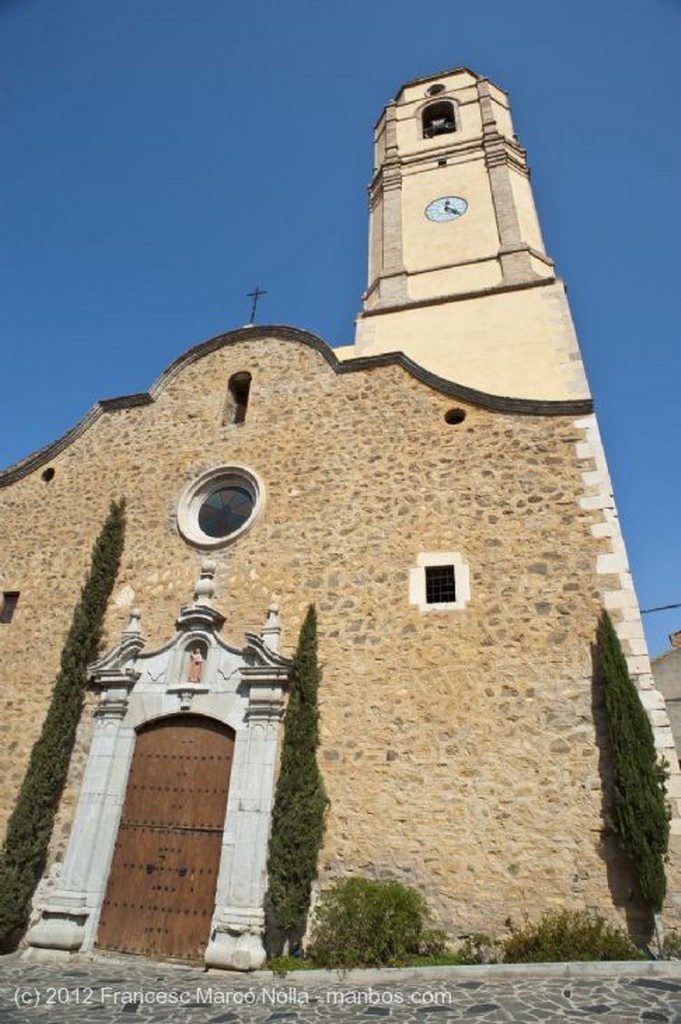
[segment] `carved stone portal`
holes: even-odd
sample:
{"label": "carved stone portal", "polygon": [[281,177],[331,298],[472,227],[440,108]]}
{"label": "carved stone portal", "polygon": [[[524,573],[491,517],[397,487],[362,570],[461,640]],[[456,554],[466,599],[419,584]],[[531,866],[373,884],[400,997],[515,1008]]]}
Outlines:
{"label": "carved stone portal", "polygon": [[36,907],[41,916],[26,936],[31,947],[86,952],[96,946],[99,921],[119,828],[138,730],[150,723],[179,716],[204,716],[229,727],[234,733],[234,752],[210,933],[206,935],[205,963],[212,967],[249,971],[261,967],[266,956],[263,945],[267,850],[283,698],[292,663],[278,653],[280,631],[277,608],[270,608],[261,636],[247,633],[242,651],[225,644],[219,633],[225,618],[212,604],[215,564],[204,561],[192,603],[179,610],[176,635],[166,645],[146,653],[139,627],[140,613],[135,609],[117,647],[90,667],[91,682],[101,690],[93,738],[76,813],[61,873],[44,905]]}

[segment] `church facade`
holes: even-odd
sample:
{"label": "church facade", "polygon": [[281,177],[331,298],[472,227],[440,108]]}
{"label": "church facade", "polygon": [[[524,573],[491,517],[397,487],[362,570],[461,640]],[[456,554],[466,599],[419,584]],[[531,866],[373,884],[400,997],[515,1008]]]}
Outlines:
{"label": "church facade", "polygon": [[666,920],[678,925],[681,778],[663,698],[655,688],[598,429],[562,283],[544,250],[524,152],[515,137],[506,93],[465,68],[405,84],[377,122],[370,213],[369,279],[354,345],[334,350],[308,332],[281,326],[247,326],[197,345],[166,369],[148,393],[101,402],[63,438],[0,474],[3,614],[0,648],[6,708],[2,807],[11,808],[47,707],[61,649],[97,534],[112,500],[127,499],[124,557],[106,623],[106,649],[92,669],[92,683],[28,939],[33,949],[87,951],[98,947],[248,970],[261,965],[269,821],[292,653],[306,610],[316,605],[322,666],[320,763],[330,803],[319,867],[320,883],[350,874],[399,879],[422,890],[438,924],[454,936],[503,930],[505,920],[560,907],[592,909],[638,926],[633,876],[605,828],[609,772],[601,696],[594,682],[593,649],[600,610],[609,608],[670,774],[672,838]]}

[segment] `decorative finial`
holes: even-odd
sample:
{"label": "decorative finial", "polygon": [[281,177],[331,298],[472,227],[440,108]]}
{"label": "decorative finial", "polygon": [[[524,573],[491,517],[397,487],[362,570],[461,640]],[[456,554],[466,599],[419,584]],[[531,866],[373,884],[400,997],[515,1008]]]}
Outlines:
{"label": "decorative finial", "polygon": [[112,653],[99,661],[96,665],[106,665],[109,658],[113,659],[111,663],[120,668],[124,668],[134,661],[145,645],[145,640],[140,631],[140,625],[141,613],[139,607],[131,607],[129,615],[129,622],[122,632],[120,644]]}
{"label": "decorative finial", "polygon": [[139,634],[140,630],[140,626],[141,612],[139,608],[133,607],[130,611],[129,623],[124,631],[124,634]]}
{"label": "decorative finial", "polygon": [[274,652],[278,652],[280,639],[281,630],[279,618],[279,608],[276,603],[272,603],[269,607],[267,613],[267,617],[261,632],[262,639],[269,648]]}
{"label": "decorative finial", "polygon": [[215,588],[214,578],[216,569],[216,562],[206,559],[201,564],[200,577],[195,586],[194,595],[194,603],[198,604],[211,606]]}

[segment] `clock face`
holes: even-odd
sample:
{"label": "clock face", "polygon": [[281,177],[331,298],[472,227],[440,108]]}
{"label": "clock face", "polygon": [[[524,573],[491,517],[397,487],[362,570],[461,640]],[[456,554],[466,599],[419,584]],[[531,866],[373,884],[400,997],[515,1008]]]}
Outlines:
{"label": "clock face", "polygon": [[425,210],[425,214],[427,218],[433,221],[440,222],[450,221],[461,217],[466,211],[468,207],[467,201],[460,197],[450,196],[435,199],[429,203]]}

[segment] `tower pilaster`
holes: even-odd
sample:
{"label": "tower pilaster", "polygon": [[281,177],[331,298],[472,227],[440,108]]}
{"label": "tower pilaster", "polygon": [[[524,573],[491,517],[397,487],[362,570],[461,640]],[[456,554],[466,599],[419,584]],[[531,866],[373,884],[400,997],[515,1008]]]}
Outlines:
{"label": "tower pilaster", "polygon": [[374,274],[372,304],[390,306],[407,301],[406,277],[403,261],[402,232],[402,177],[397,140],[396,105],[393,101],[385,110],[383,130],[385,134],[385,158],[370,187],[370,213],[372,225],[370,261]]}
{"label": "tower pilaster", "polygon": [[532,266],[529,247],[523,238],[510,175],[510,167],[529,180],[525,150],[503,136],[498,127],[488,81],[479,81],[477,85],[482,121],[482,143],[490,184],[499,236],[499,256],[503,283],[516,284],[533,281],[537,276]]}

